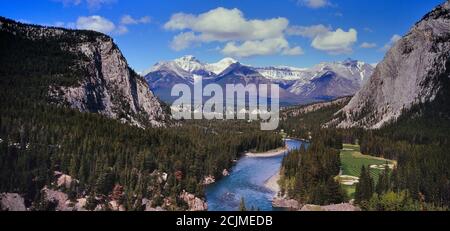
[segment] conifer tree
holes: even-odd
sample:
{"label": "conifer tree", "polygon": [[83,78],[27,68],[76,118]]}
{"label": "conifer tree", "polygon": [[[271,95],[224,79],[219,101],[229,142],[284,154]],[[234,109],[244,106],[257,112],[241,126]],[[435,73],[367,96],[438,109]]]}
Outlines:
{"label": "conifer tree", "polygon": [[242,196],[241,201],[239,207],[239,211],[247,211],[244,198]]}
{"label": "conifer tree", "polygon": [[379,175],[378,182],[376,186],[376,192],[379,196],[380,195],[390,190],[390,170],[388,166],[388,163],[386,163],[385,168],[381,174]]}
{"label": "conifer tree", "polygon": [[370,170],[364,166],[362,166],[359,181],[360,182],[356,185],[355,198],[356,203],[361,203],[364,201],[369,201],[373,194],[373,183],[374,185],[373,180],[370,174]]}

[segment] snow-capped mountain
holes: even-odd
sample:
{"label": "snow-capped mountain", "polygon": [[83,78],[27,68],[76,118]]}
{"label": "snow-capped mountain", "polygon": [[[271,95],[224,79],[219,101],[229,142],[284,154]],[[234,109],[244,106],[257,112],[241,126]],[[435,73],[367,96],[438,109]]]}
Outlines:
{"label": "snow-capped mountain", "polygon": [[192,86],[194,75],[201,76],[205,83],[215,83],[222,85],[233,83],[249,84],[272,83],[279,84],[282,91],[280,94],[282,103],[295,104],[312,102],[337,98],[343,96],[352,95],[358,91],[367,80],[373,72],[373,66],[359,61],[349,59],[341,62],[323,63],[317,65],[311,68],[300,68],[283,66],[277,67],[254,67],[242,64],[231,58],[226,58],[216,63],[209,64],[201,62],[196,58],[192,56],[185,56],[171,61],[161,62],[152,67],[145,76],[152,90],[162,99],[169,102],[173,100],[169,94],[172,86],[179,83],[183,83]]}
{"label": "snow-capped mountain", "polygon": [[237,63],[239,62],[231,58],[225,58],[216,63],[206,65],[206,69],[216,74],[217,75],[219,75],[229,67],[233,64]]}
{"label": "snow-capped mountain", "polygon": [[356,60],[347,59],[347,60],[341,62],[323,63],[317,65],[310,69],[304,71],[305,78],[294,82],[294,84],[288,88],[288,91],[296,95],[302,96],[306,98],[317,98],[330,99],[354,94],[365,84],[372,74],[374,70],[373,66]]}
{"label": "snow-capped mountain", "polygon": [[276,80],[295,80],[306,79],[310,77],[310,75],[307,70],[309,69],[304,68],[299,68],[283,66],[278,66],[280,67],[267,67],[253,68],[256,70],[267,79]]}
{"label": "snow-capped mountain", "polygon": [[163,70],[172,72],[172,73],[183,77],[187,79],[192,78],[192,74],[200,75],[204,77],[215,76],[219,75],[224,71],[231,65],[239,62],[231,58],[225,58],[216,63],[207,64],[200,61],[194,56],[189,55],[170,61],[160,62],[156,64],[148,70],[143,72],[144,77],[145,76],[151,73],[157,72]]}
{"label": "snow-capped mountain", "polygon": [[180,68],[188,72],[193,73],[197,72],[198,71],[203,71],[205,65],[198,60],[193,56],[185,56],[174,60],[173,63],[177,64]]}

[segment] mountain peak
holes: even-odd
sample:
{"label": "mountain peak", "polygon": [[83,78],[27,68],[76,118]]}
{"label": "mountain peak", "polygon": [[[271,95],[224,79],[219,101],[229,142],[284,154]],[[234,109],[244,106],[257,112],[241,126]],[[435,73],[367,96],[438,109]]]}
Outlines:
{"label": "mountain peak", "polygon": [[191,55],[187,55],[183,56],[177,59],[174,60],[177,62],[196,62],[200,63],[200,62],[195,56]]}
{"label": "mountain peak", "polygon": [[344,60],[343,63],[352,63],[359,62],[357,60],[350,58],[348,58]]}
{"label": "mountain peak", "polygon": [[191,73],[199,71],[203,69],[204,68],[204,64],[201,62],[195,57],[191,55],[188,55],[174,60],[174,64],[175,63],[184,70]]}
{"label": "mountain peak", "polygon": [[229,57],[225,57],[227,58],[224,58],[217,63],[226,63],[230,64],[237,63],[238,61],[232,58]]}
{"label": "mountain peak", "polygon": [[224,71],[229,67],[234,64],[239,63],[238,61],[232,58],[226,57],[228,58],[225,58],[216,63],[210,64],[208,65],[208,69],[217,75],[221,74]]}
{"label": "mountain peak", "polygon": [[346,66],[351,67],[349,66],[355,67],[359,65],[357,64],[363,64],[363,63],[357,60],[350,58],[349,58],[345,59],[345,60],[341,62],[344,66]]}

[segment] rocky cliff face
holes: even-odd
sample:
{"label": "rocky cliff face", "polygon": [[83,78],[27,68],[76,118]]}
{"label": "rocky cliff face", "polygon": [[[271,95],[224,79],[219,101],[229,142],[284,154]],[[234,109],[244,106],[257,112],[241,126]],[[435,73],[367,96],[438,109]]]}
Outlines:
{"label": "rocky cliff face", "polygon": [[0,211],[25,211],[27,210],[25,206],[24,198],[19,195],[20,194],[14,193],[1,193],[0,196]]}
{"label": "rocky cliff face", "polygon": [[121,52],[109,37],[102,36],[93,41],[85,42],[78,44],[74,47],[67,47],[67,49],[73,52],[81,52],[87,58],[82,61],[81,65],[86,71],[85,79],[81,81],[80,86],[70,87],[58,87],[53,86],[51,89],[51,95],[56,98],[68,103],[74,108],[84,112],[92,112],[99,113],[108,117],[131,123],[135,125],[141,126],[149,124],[153,126],[161,126],[164,119],[164,114],[157,99],[149,89],[146,81],[131,70]]}
{"label": "rocky cliff face", "polygon": [[[76,84],[61,85],[50,83],[49,90],[50,101],[62,105],[66,105],[84,112],[90,112],[97,113],[142,127],[149,126],[162,126],[165,116],[158,100],[149,89],[145,80],[134,72],[128,65],[120,50],[110,37],[93,31],[79,31],[22,24],[0,17],[0,30],[4,33],[26,42],[30,41],[33,46],[44,44],[58,47],[61,53],[69,57],[71,65],[64,74],[68,78],[77,79]],[[50,54],[40,54],[44,58]],[[37,54],[24,54],[28,56]]]}
{"label": "rocky cliff face", "polygon": [[448,82],[450,75],[450,2],[447,1],[428,14],[420,21],[400,40],[389,50],[384,59],[376,68],[374,73],[368,82],[353,98],[347,106],[340,111],[336,119],[327,124],[343,128],[352,127],[360,127],[376,129],[397,118],[405,111],[417,104],[433,102],[446,86],[443,82]]}

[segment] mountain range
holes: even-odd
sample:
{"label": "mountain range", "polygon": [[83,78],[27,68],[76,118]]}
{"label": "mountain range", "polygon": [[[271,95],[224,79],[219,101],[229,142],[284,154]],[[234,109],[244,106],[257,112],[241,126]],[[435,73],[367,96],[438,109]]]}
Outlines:
{"label": "mountain range", "polygon": [[204,63],[193,56],[185,56],[174,60],[156,63],[151,69],[143,73],[152,91],[161,99],[169,103],[177,98],[170,96],[171,89],[176,84],[186,84],[192,87],[194,80],[194,76],[201,76],[204,84],[214,83],[224,86],[227,84],[278,84],[280,87],[280,103],[283,105],[302,104],[333,99],[354,94],[360,89],[372,74],[374,69],[373,66],[360,61],[349,59],[338,62],[321,63],[311,68],[298,68],[285,66],[273,67],[255,67],[244,64],[232,58],[225,58],[216,63]]}
{"label": "mountain range", "polygon": [[[0,17],[0,210],[163,210],[204,210],[208,208],[204,200],[206,179],[219,180],[229,174],[228,170],[242,153],[252,150],[263,152],[282,146],[280,131],[259,131],[252,123],[224,120],[173,123],[158,97],[170,103],[170,90],[177,82],[192,86],[196,76],[201,76],[205,83],[228,84],[274,83],[281,86],[281,104],[302,104],[339,98],[330,102],[324,102],[282,110],[281,127],[289,137],[306,138],[311,141],[311,148],[289,153],[283,161],[281,187],[292,185],[285,192],[294,191],[292,198],[316,198],[324,203],[334,200],[330,195],[341,194],[336,178],[343,164],[338,157],[343,142],[359,144],[359,148],[353,151],[397,161],[393,170],[380,175],[376,188],[369,173],[361,175],[355,189],[355,205],[374,206],[366,210],[414,210],[433,211],[435,205],[447,211],[450,204],[449,144],[450,112],[450,1],[446,1],[425,16],[401,39],[388,51],[383,61],[375,67],[360,61],[350,59],[338,62],[322,63],[310,68],[278,67],[254,67],[230,58],[209,64],[190,56],[156,64],[142,76],[134,72],[111,37],[97,32],[30,25]],[[297,194],[297,188],[308,189],[308,194]]]}

